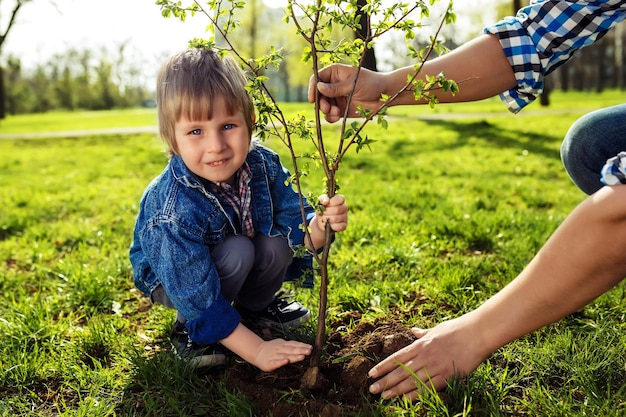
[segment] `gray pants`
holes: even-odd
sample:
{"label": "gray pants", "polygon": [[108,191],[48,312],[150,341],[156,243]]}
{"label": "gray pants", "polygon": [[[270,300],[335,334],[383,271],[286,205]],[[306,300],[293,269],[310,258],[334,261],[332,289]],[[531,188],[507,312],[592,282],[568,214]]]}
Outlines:
{"label": "gray pants", "polygon": [[[251,239],[241,235],[230,235],[220,244],[212,248],[210,254],[220,276],[221,292],[226,299],[231,302],[235,300],[244,307],[253,311],[259,311],[268,306],[274,299],[274,295],[281,287],[288,267],[293,260],[293,253],[285,237],[272,237],[259,234]],[[151,298],[154,303],[159,303],[169,308],[176,308],[160,284],[151,294]],[[178,313],[177,320],[183,323],[187,320]]]}

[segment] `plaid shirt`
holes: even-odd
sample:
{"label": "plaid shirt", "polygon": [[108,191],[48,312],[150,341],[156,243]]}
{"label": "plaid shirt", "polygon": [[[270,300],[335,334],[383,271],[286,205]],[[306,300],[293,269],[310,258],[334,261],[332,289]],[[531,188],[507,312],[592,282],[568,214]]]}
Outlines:
{"label": "plaid shirt", "polygon": [[250,209],[251,199],[251,189],[250,185],[251,175],[251,171],[247,162],[244,163],[237,173],[237,187],[233,187],[225,182],[214,183],[210,182],[212,191],[219,195],[228,205],[232,207],[239,220],[240,232],[244,235],[250,238],[254,237],[255,233],[252,220],[252,214]]}
{"label": "plaid shirt", "polygon": [[608,159],[601,172],[601,181],[606,185],[613,185],[626,184],[626,152],[620,152],[618,155],[612,158]]}
{"label": "plaid shirt", "polygon": [[626,0],[609,0],[583,1],[561,0],[531,0],[530,5],[521,9],[515,17],[508,17],[495,24],[485,28],[484,32],[498,37],[503,49],[513,68],[518,84],[516,88],[503,93],[499,96],[511,112],[516,113],[533,101],[543,90],[544,84],[543,77],[569,60],[575,51],[593,43],[602,37],[607,31],[626,18]]}

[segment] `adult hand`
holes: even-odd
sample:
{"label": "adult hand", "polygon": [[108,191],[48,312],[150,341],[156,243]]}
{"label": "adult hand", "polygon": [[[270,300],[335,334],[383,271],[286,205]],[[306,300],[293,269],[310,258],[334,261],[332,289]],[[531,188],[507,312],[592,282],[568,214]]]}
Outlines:
{"label": "adult hand", "polygon": [[403,396],[412,401],[418,398],[421,392],[428,388],[440,390],[446,387],[448,379],[454,376],[463,377],[477,368],[492,352],[484,352],[484,346],[479,339],[478,334],[471,325],[467,315],[441,323],[432,329],[426,330],[413,328],[412,332],[419,339],[396,352],[372,368],[369,373],[370,378],[380,378],[370,386],[370,392],[374,394],[381,394],[383,398],[388,399],[399,396]]}
{"label": "adult hand", "polygon": [[[344,116],[351,117],[358,117],[356,110],[358,106],[374,111],[382,105],[381,96],[385,89],[386,75],[361,68],[356,86],[354,84],[357,73],[357,67],[343,64],[331,64],[318,72],[319,81],[316,86],[314,75],[310,78],[308,94],[308,99],[311,103],[315,102],[315,96],[316,88],[320,95],[320,109],[328,122],[334,123]],[[346,108],[348,104],[348,98],[354,86],[354,92],[349,107],[347,115]]]}

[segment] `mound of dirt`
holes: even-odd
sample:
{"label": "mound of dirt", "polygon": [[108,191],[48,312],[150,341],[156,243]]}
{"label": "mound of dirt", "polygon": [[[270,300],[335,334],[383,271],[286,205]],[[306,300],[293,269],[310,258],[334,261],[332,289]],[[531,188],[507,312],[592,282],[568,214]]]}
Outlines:
{"label": "mound of dirt", "polygon": [[259,417],[270,416],[317,416],[328,417],[353,415],[359,413],[363,407],[372,407],[377,401],[379,396],[372,396],[367,389],[371,381],[366,373],[374,364],[415,340],[407,325],[388,318],[373,322],[362,321],[352,330],[347,333],[345,324],[349,322],[359,322],[361,316],[357,313],[352,313],[341,318],[341,322],[331,323],[332,331],[328,337],[321,365],[317,368],[310,368],[309,361],[289,365],[270,373],[262,372],[257,368],[243,361],[237,361],[215,377],[221,379],[229,389],[236,390],[244,394],[255,406],[254,415]]}

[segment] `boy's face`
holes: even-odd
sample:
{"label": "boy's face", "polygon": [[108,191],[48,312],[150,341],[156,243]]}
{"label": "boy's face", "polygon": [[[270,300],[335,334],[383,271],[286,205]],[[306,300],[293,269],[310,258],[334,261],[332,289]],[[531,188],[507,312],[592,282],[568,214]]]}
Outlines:
{"label": "boy's face", "polygon": [[195,174],[207,180],[214,182],[226,182],[234,186],[235,174],[245,161],[248,153],[250,141],[250,134],[242,112],[238,111],[232,115],[228,115],[221,98],[213,104],[212,119],[208,120],[193,121],[189,120],[184,116],[175,123],[174,130],[178,151],[186,166]]}

